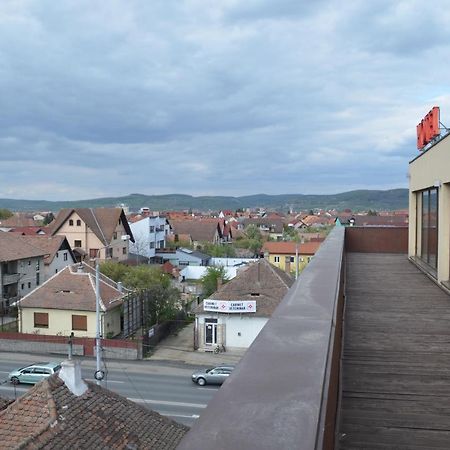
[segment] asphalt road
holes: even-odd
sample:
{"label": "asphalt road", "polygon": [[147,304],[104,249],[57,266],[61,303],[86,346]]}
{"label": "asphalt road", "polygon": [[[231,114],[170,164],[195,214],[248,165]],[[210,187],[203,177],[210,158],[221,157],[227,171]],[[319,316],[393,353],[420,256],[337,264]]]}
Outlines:
{"label": "asphalt road", "polygon": [[[119,362],[115,361],[107,363],[107,377],[103,386],[124,396],[131,400],[171,418],[190,427],[202,413],[210,400],[219,387],[215,386],[201,387],[191,382],[190,376],[195,369],[175,364],[167,365],[157,364],[150,362]],[[50,358],[41,356],[6,353],[0,353],[0,381],[6,381],[9,372],[20,367],[39,361],[61,361],[58,357]],[[13,398],[23,395],[31,386],[21,384],[16,387],[7,382],[0,385],[0,397]],[[82,377],[90,381],[94,381],[95,363],[92,359],[82,360]]]}

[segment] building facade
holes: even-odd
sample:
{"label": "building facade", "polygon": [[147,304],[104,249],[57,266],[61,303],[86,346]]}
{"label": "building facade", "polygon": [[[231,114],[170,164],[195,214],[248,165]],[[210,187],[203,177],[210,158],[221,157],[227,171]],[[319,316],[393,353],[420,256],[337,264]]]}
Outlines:
{"label": "building facade", "polygon": [[450,139],[448,134],[410,162],[409,173],[409,257],[444,287],[449,288],[450,270]]}
{"label": "building facade", "polygon": [[170,233],[170,227],[169,223],[165,217],[155,216],[151,217],[145,217],[137,221],[129,224],[135,241],[136,242],[130,244],[130,252],[142,256],[152,259],[154,259],[156,250],[165,248],[166,244],[166,238]]}

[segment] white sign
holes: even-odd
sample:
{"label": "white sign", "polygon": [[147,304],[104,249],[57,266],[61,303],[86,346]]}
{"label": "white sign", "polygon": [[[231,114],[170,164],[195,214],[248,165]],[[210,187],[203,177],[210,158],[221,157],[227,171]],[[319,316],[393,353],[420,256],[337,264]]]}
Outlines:
{"label": "white sign", "polygon": [[228,301],[208,299],[203,301],[203,307],[204,311],[208,311],[228,313],[256,313],[256,301]]}

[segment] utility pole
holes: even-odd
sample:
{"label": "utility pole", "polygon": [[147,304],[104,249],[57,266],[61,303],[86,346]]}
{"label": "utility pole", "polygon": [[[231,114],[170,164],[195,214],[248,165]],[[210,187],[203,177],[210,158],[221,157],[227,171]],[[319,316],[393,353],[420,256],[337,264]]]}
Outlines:
{"label": "utility pole", "polygon": [[95,379],[97,380],[97,384],[100,385],[103,377],[103,373],[101,370],[101,340],[100,336],[101,332],[100,327],[100,288],[99,259],[99,255],[97,254],[95,270],[96,276],[96,366]]}

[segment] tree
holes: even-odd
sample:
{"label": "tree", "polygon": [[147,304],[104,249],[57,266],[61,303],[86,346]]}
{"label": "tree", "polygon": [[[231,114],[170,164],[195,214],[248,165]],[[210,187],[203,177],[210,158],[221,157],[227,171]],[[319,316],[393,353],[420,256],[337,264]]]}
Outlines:
{"label": "tree", "polygon": [[143,290],[149,289],[156,285],[160,285],[164,288],[168,288],[170,285],[170,281],[169,276],[163,273],[159,267],[154,267],[146,265],[138,265],[140,266],[130,267],[123,279],[124,286],[134,289]]}
{"label": "tree", "polygon": [[144,309],[145,313],[145,319],[147,326],[148,326],[168,320],[172,319],[179,310],[179,306],[180,294],[179,290],[171,286],[164,287],[162,284],[155,284],[146,290],[145,303]]}
{"label": "tree", "polygon": [[10,210],[3,208],[1,208],[0,211],[0,220],[5,220],[13,216],[14,215]]}
{"label": "tree", "polygon": [[229,281],[225,268],[222,266],[218,267],[208,267],[206,272],[201,279],[201,282],[203,290],[203,296],[204,298],[208,297],[218,289],[220,279],[223,284]]}
{"label": "tree", "polygon": [[49,212],[45,217],[43,221],[43,224],[44,226],[49,224],[54,220],[54,216],[52,212]]}
{"label": "tree", "polygon": [[123,282],[125,277],[131,268],[120,263],[112,261],[105,261],[100,264],[100,269],[101,273],[108,277],[116,282]]}
{"label": "tree", "polygon": [[263,238],[257,226],[252,224],[245,229],[245,237],[235,242],[236,247],[246,248],[252,251],[255,256],[261,248],[263,244]]}
{"label": "tree", "polygon": [[215,244],[208,242],[203,242],[201,248],[202,251],[209,255],[213,257],[233,257],[237,254],[233,246],[229,244]]}

